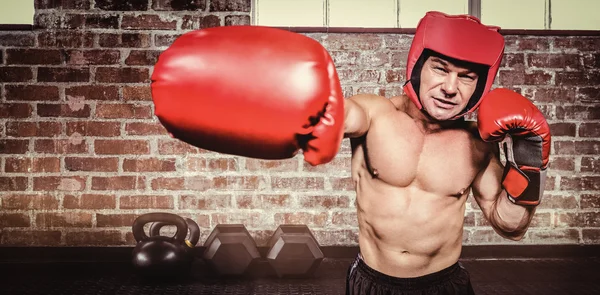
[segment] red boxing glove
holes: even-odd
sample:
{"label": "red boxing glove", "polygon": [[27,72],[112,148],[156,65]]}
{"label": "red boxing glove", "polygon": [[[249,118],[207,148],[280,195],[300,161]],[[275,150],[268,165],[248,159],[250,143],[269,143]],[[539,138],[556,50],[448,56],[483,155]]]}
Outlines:
{"label": "red boxing glove", "polygon": [[528,99],[513,91],[499,88],[492,91],[483,97],[478,112],[478,127],[481,138],[485,141],[503,141],[506,158],[506,167],[503,177],[502,184],[512,202],[521,205],[538,205],[543,194],[551,144],[551,136],[549,127],[542,113]]}
{"label": "red boxing glove", "polygon": [[343,139],[344,101],[340,83],[331,57],[321,44],[307,36],[279,29],[257,26],[226,26],[192,31],[181,36],[159,56],[152,75],[152,95],[155,106],[155,114],[166,129],[175,137],[196,147],[223,153],[263,159],[282,159],[294,157],[299,150],[303,149],[305,161],[313,165],[327,163],[335,157]]}

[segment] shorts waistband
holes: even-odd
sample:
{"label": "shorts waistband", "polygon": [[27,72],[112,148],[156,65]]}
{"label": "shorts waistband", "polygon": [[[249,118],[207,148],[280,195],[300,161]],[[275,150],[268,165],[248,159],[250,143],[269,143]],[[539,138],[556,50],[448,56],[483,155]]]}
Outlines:
{"label": "shorts waistband", "polygon": [[386,284],[406,288],[420,288],[428,286],[432,284],[440,283],[451,279],[454,274],[460,271],[462,267],[458,261],[454,264],[446,268],[436,272],[419,277],[409,278],[403,278],[391,276],[380,272],[372,268],[365,263],[360,254],[359,253],[352,267],[357,269],[355,271],[360,271],[362,276],[369,277],[370,280],[377,281]]}

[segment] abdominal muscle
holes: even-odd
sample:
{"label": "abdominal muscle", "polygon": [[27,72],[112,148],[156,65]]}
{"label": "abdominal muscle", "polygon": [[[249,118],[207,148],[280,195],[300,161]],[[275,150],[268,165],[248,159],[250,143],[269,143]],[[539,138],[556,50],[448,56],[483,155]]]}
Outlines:
{"label": "abdominal muscle", "polygon": [[357,187],[357,202],[359,229],[359,244],[362,257],[366,264],[372,268],[387,275],[404,278],[421,276],[439,271],[457,262],[461,252],[465,203],[468,191],[460,195],[446,196],[436,195],[422,190],[415,186],[399,187],[390,185],[376,178],[372,178],[365,169],[354,176]]}

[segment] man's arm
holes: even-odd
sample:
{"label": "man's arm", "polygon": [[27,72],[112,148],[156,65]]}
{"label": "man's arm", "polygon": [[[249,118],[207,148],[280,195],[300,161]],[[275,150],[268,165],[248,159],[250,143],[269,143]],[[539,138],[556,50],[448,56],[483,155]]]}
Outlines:
{"label": "man's arm", "polygon": [[473,195],[477,203],[481,209],[485,217],[499,235],[512,240],[519,240],[523,237],[527,230],[536,210],[536,206],[523,206],[515,204],[508,199],[506,191],[501,186],[504,168],[499,159],[498,149],[496,144],[491,144],[493,147],[487,158],[486,163],[473,182],[472,189]]}
{"label": "man's arm", "polygon": [[396,110],[394,106],[387,98],[380,96],[369,94],[359,94],[346,99],[344,106],[345,107],[344,132],[344,137],[351,138],[360,137],[366,134],[370,127],[373,118],[386,111]]}

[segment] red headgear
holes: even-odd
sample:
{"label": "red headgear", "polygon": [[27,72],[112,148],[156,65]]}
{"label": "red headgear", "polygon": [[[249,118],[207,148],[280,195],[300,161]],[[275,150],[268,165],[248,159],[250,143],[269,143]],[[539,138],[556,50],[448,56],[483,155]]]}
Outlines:
{"label": "red headgear", "polygon": [[435,11],[430,11],[420,20],[408,55],[407,68],[407,82],[403,89],[420,110],[423,107],[415,90],[420,85],[413,85],[411,75],[420,76],[422,64],[416,65],[426,48],[427,49],[451,58],[483,65],[490,68],[483,82],[484,90],[474,93],[464,111],[453,118],[458,118],[475,110],[479,105],[481,97],[490,90],[494,80],[504,52],[504,39],[498,31],[500,27],[483,25],[479,19],[469,15],[449,15]]}

